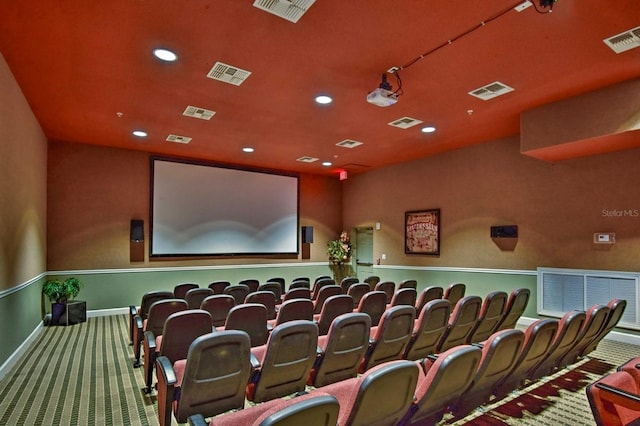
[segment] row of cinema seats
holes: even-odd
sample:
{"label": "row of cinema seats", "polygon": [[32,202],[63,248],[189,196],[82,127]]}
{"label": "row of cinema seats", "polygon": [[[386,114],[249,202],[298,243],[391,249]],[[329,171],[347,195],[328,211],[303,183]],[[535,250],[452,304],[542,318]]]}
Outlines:
{"label": "row of cinema seats", "polygon": [[[205,417],[213,417],[209,425],[300,424],[300,418],[311,419],[314,414],[325,420],[313,424],[337,424],[341,425],[402,424],[435,424],[449,411],[457,418],[465,417],[476,407],[493,402],[539,378],[566,366],[587,355],[618,322],[626,306],[626,301],[614,299],[606,306],[594,305],[585,312],[570,311],[560,320],[542,318],[523,330],[508,329],[495,332],[481,344],[459,345],[417,361],[397,360],[383,362],[369,368],[358,378],[354,375],[319,386],[303,396],[285,400],[281,396],[303,391],[307,370],[312,377],[332,351],[319,352],[315,360],[309,360],[313,356],[314,324],[302,320],[278,326],[266,347],[251,349],[247,337],[241,332],[219,332],[197,338],[191,346],[187,358],[173,362],[161,357],[157,363],[159,381],[158,388],[159,412],[169,418],[160,420],[161,425],[169,424],[172,408],[177,420],[182,422],[196,411],[202,415],[188,418],[192,425],[206,425]],[[214,342],[228,341],[232,337],[243,342],[242,354],[231,355],[228,347],[203,354],[203,346],[214,347]],[[349,317],[361,315],[353,313],[337,318],[332,328]],[[258,405],[244,409],[244,396]],[[295,348],[305,356],[291,354],[291,348]],[[297,381],[297,391],[288,385]],[[239,393],[232,396],[231,388]],[[200,361],[204,357],[208,360],[206,364]],[[309,337],[301,340],[302,333]],[[390,310],[407,308],[395,307]]]}
{"label": "row of cinema seats", "polygon": [[635,425],[640,424],[640,357],[634,357],[618,367],[616,371],[604,376],[587,386],[586,393],[595,422],[599,426],[612,426]]}

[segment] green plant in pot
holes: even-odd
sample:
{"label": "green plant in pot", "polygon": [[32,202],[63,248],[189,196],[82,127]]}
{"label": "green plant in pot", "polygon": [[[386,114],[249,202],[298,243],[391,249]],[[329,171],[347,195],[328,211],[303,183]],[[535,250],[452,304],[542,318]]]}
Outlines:
{"label": "green plant in pot", "polygon": [[338,239],[329,241],[327,245],[327,253],[329,258],[330,268],[333,274],[335,283],[339,285],[343,278],[353,275],[353,269],[351,265],[351,260],[352,248],[349,235],[346,231],[343,231]]}
{"label": "green plant in pot", "polygon": [[58,279],[50,279],[45,282],[42,289],[42,294],[48,297],[52,304],[52,315],[51,324],[58,324],[61,316],[65,312],[67,302],[77,296],[83,286],[82,282],[77,278],[71,277],[64,280]]}

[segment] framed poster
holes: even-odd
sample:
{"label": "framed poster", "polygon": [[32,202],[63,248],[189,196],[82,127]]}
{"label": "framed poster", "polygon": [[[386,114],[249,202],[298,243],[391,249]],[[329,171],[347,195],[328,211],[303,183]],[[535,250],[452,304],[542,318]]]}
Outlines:
{"label": "framed poster", "polygon": [[410,211],[405,213],[405,254],[440,255],[440,209],[429,209],[431,210]]}

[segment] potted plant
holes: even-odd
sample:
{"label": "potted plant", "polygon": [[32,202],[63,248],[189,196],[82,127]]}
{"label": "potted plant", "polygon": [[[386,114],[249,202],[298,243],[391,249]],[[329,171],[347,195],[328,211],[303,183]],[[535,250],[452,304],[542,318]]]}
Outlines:
{"label": "potted plant", "polygon": [[343,231],[338,239],[329,241],[327,245],[327,253],[329,258],[330,268],[332,271],[336,284],[339,285],[343,278],[353,275],[353,270],[351,264],[351,260],[352,248],[349,235],[346,231]]}
{"label": "potted plant", "polygon": [[58,279],[50,279],[45,282],[42,289],[42,294],[48,297],[52,304],[52,313],[51,324],[58,324],[60,318],[66,310],[67,302],[77,296],[83,286],[82,282],[77,278],[71,277],[64,280]]}

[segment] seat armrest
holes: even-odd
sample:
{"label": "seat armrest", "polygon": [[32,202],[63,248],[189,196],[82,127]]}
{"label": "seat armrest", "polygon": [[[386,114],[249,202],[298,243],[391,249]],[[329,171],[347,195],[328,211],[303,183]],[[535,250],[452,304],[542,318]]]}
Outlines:
{"label": "seat armrest", "polygon": [[188,422],[190,426],[208,426],[208,424],[205,419],[201,414],[195,414],[197,415],[193,415],[188,418]]}
{"label": "seat armrest", "polygon": [[136,315],[134,318],[135,327],[139,330],[140,333],[142,333],[143,327],[143,321],[140,315]]}
{"label": "seat armrest", "polygon": [[131,307],[130,305],[130,314],[132,317],[136,317],[134,316],[138,315],[138,309],[137,307],[132,305]]}
{"label": "seat armrest", "polygon": [[635,411],[640,411],[640,395],[633,393],[617,387],[602,383],[596,383],[595,386],[601,390],[601,396],[602,398]]}
{"label": "seat armrest", "polygon": [[250,353],[250,359],[251,365],[253,370],[257,370],[260,368],[261,364],[257,357],[252,353]]}
{"label": "seat armrest", "polygon": [[471,346],[477,347],[481,349],[485,346],[484,345],[483,343],[473,342],[475,343],[471,343]]}
{"label": "seat armrest", "polygon": [[438,355],[436,354],[430,354],[426,356],[426,358],[434,362],[438,359]]}
{"label": "seat armrest", "polygon": [[165,356],[161,356],[156,359],[156,369],[158,374],[161,374],[164,379],[164,382],[169,385],[175,385],[177,380],[175,372],[171,363],[169,359]]}
{"label": "seat armrest", "polygon": [[155,352],[156,350],[156,339],[154,333],[151,331],[145,331],[144,334],[144,344],[151,352]]}
{"label": "seat armrest", "polygon": [[272,324],[268,323],[267,324],[267,331],[270,333],[274,328],[274,326]]}

